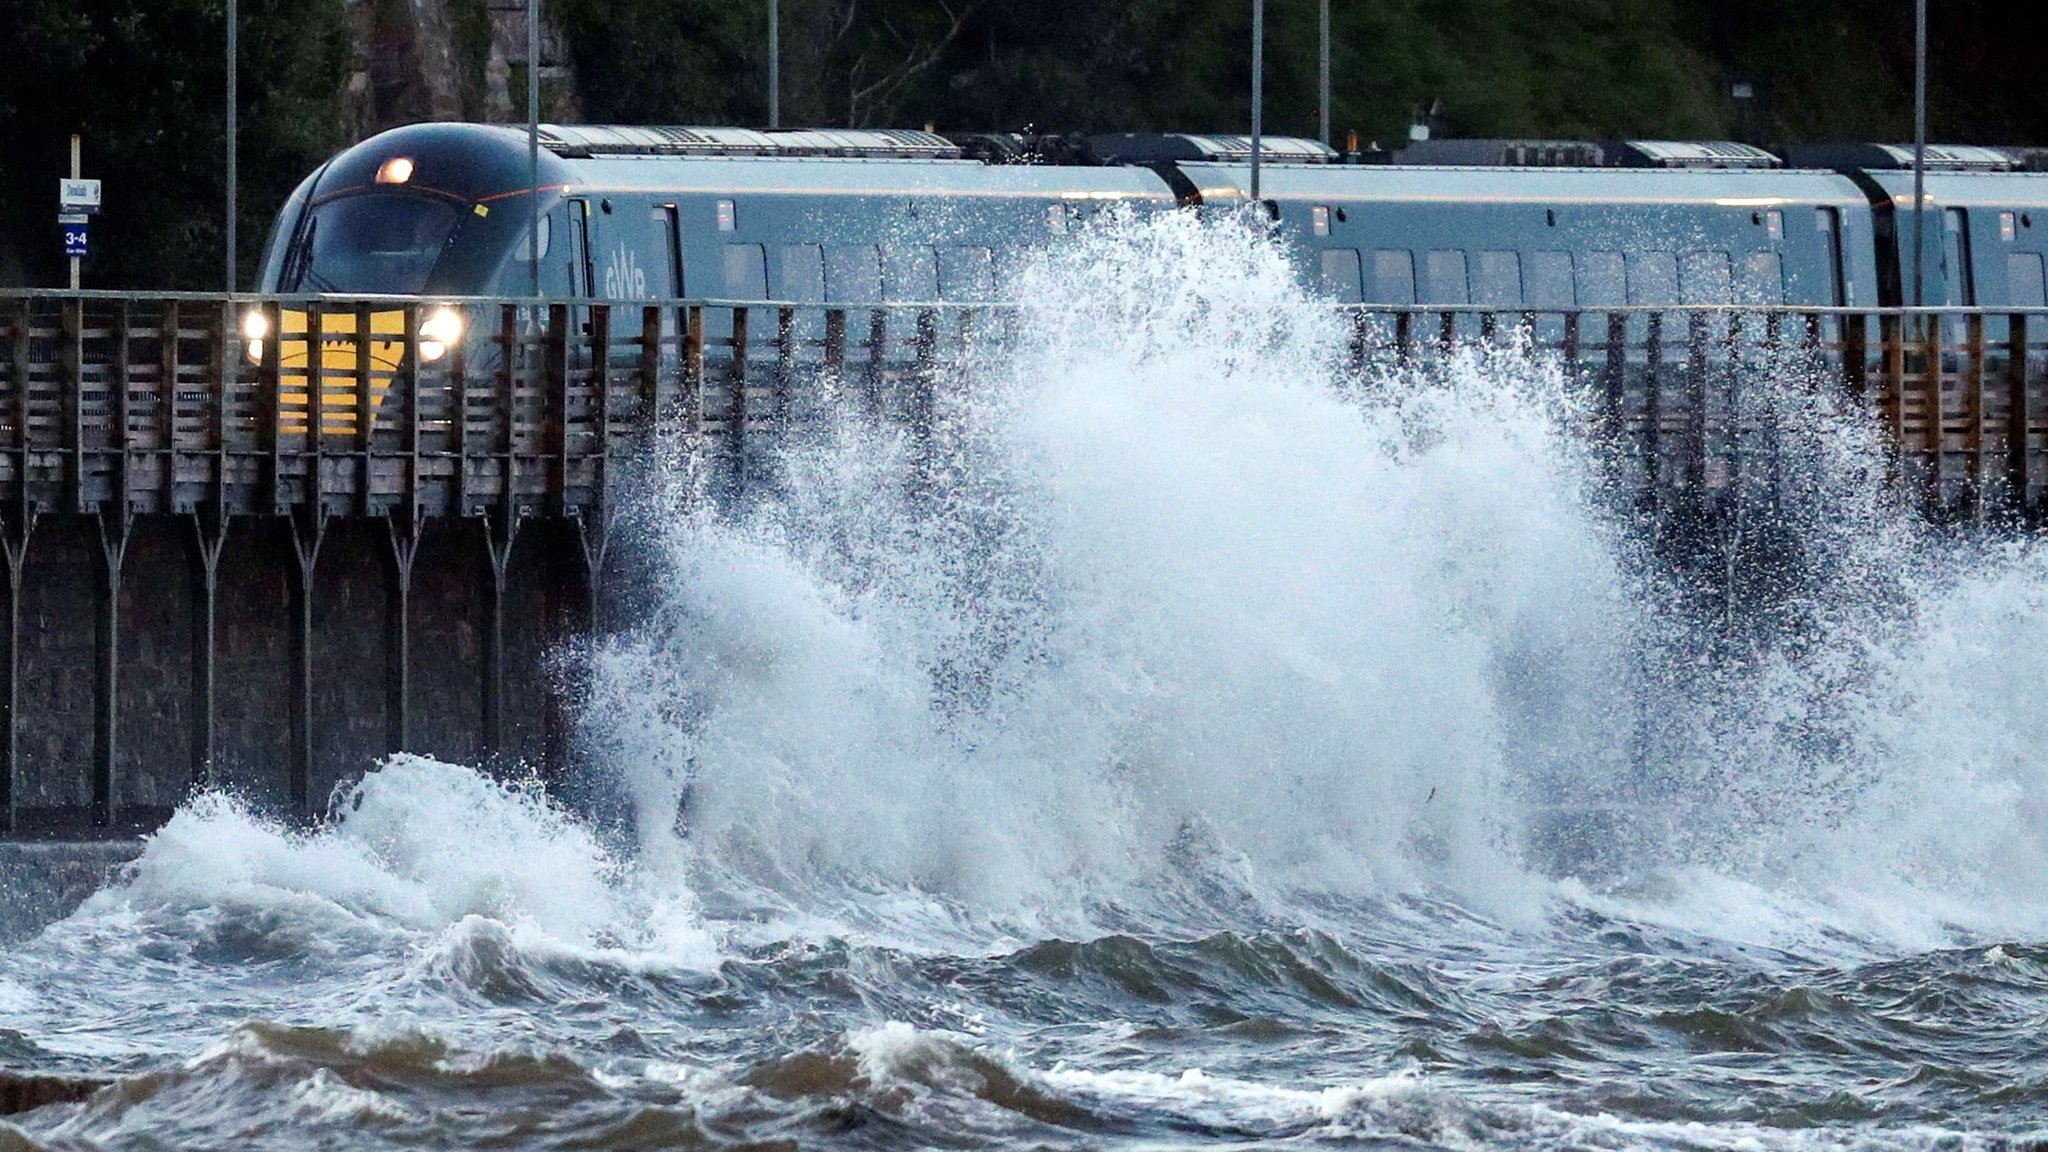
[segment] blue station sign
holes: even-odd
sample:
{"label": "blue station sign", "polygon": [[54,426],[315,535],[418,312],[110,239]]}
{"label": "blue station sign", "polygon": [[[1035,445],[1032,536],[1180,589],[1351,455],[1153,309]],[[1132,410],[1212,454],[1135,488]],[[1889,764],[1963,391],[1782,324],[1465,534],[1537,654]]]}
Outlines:
{"label": "blue station sign", "polygon": [[59,216],[60,226],[62,230],[65,255],[69,257],[85,257],[88,252],[90,218],[83,214],[67,214]]}

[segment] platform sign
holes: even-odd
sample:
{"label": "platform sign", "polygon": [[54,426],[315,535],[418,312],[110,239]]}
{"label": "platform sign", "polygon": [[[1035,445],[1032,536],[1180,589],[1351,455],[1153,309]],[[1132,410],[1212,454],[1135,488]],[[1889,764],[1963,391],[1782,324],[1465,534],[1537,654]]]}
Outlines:
{"label": "platform sign", "polygon": [[64,250],[67,257],[82,258],[88,254],[89,221],[81,215],[61,221],[64,240]]}
{"label": "platform sign", "polygon": [[60,208],[67,212],[97,213],[101,204],[101,181],[97,179],[68,179],[60,179]]}

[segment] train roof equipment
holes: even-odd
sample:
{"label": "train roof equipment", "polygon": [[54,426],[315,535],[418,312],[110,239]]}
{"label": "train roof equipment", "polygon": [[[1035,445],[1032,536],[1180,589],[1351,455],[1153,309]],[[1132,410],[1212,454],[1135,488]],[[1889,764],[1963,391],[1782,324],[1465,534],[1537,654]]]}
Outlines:
{"label": "train roof equipment", "polygon": [[903,129],[860,130],[834,129],[757,130],[748,128],[672,126],[544,125],[539,129],[541,146],[564,159],[589,159],[601,157],[739,157],[945,160],[962,158],[961,148],[935,133]]}
{"label": "train roof equipment", "polygon": [[[1912,170],[1915,166],[1914,147],[1910,144],[1893,144],[1862,142],[1845,142],[1795,146],[1785,150],[1786,161],[1794,167],[1870,171]],[[1931,144],[1925,148],[1925,166],[1928,171],[1957,172],[1994,172],[2011,171],[2017,166],[2008,150],[1983,146]]]}
{"label": "train roof equipment", "polygon": [[1570,140],[1487,138],[1433,138],[1414,142],[1392,154],[1393,164],[1409,166],[1508,167],[1602,167],[1605,162],[1605,150],[1595,142]]}
{"label": "train roof equipment", "polygon": [[[1216,163],[1249,163],[1252,138],[1248,135],[1223,135],[1125,133],[1090,136],[1089,147],[1099,163],[1129,165],[1199,162]],[[1339,161],[1339,154],[1320,141],[1288,136],[1261,136],[1260,155],[1263,163],[1286,164],[1330,164]]]}
{"label": "train roof equipment", "polygon": [[1766,150],[1752,145],[1728,141],[1619,141],[1606,146],[1608,166],[1629,168],[1762,170],[1783,167],[1782,160]]}
{"label": "train roof equipment", "polygon": [[1765,170],[1783,166],[1776,156],[1756,146],[1727,141],[1652,141],[1636,140],[1600,142],[1556,139],[1450,138],[1414,142],[1393,155],[1396,166],[1544,168],[1628,168],[1738,170]]}

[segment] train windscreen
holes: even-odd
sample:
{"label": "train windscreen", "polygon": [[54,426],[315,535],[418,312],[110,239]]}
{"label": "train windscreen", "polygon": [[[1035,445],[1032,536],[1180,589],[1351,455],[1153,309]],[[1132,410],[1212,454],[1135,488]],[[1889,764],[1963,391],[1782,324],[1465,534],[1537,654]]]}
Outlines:
{"label": "train windscreen", "polygon": [[457,205],[448,202],[406,194],[370,193],[332,200],[313,208],[299,237],[295,259],[290,261],[279,286],[281,291],[380,294],[421,293],[462,216]]}

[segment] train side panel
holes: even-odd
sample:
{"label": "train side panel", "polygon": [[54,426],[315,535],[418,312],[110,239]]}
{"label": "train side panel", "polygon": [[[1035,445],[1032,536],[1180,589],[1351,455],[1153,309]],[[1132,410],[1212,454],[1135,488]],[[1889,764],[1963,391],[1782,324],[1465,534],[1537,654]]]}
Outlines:
{"label": "train side panel", "polygon": [[1120,202],[1142,211],[1173,207],[1173,193],[1155,173],[1141,169],[992,168],[969,162],[621,159],[572,163],[576,178],[550,222],[572,249],[582,237],[590,254],[580,282],[571,258],[557,254],[544,292],[627,300],[682,295],[695,298],[861,304],[986,300],[1022,254]]}
{"label": "train side panel", "polygon": [[[2048,172],[1954,172],[1932,171],[1926,177],[1927,202],[1923,219],[1922,299],[1927,306],[2048,307],[2048,286],[2044,286],[2044,263],[2048,263]],[[1889,304],[1912,304],[1912,172],[1875,170],[1864,174],[1866,186],[1874,190],[1880,229],[1879,256]]]}
{"label": "train side panel", "polygon": [[[1648,305],[1719,304],[1869,305],[1878,299],[1870,203],[1846,177],[1826,173],[1339,166],[1273,166],[1263,175],[1262,195],[1278,209],[1281,230],[1299,253],[1304,273],[1335,298],[1376,304],[1554,310],[1626,303]],[[1208,201],[1246,192],[1247,171],[1240,165],[1182,165]]]}

